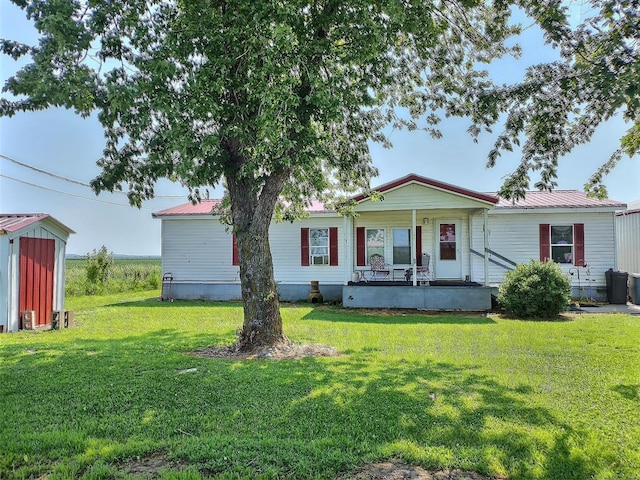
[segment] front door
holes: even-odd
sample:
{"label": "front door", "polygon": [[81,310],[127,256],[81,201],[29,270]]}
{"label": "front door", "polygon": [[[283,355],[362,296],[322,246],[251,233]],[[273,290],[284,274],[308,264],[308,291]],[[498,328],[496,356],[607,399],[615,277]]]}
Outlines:
{"label": "front door", "polygon": [[461,279],[461,256],[460,251],[461,233],[460,224],[455,221],[442,221],[438,223],[438,237],[436,257],[435,274],[438,279]]}

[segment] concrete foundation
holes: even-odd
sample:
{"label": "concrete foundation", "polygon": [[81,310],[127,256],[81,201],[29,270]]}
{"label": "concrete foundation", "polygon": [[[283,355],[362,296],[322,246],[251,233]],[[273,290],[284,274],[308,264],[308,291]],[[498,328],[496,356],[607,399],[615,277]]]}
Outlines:
{"label": "concrete foundation", "polygon": [[492,288],[479,286],[391,286],[357,285],[348,285],[343,287],[343,306],[353,308],[381,308],[416,309],[462,311],[491,311],[491,298]]}
{"label": "concrete foundation", "polygon": [[[240,301],[242,298],[240,283],[204,283],[176,282],[171,285],[170,298],[177,300],[201,300],[224,301]],[[306,301],[310,291],[310,284],[278,284],[279,299],[286,302]],[[342,296],[342,289],[343,285],[324,285],[320,282],[319,289],[325,302],[341,301]],[[164,287],[165,296],[169,292],[168,287]]]}

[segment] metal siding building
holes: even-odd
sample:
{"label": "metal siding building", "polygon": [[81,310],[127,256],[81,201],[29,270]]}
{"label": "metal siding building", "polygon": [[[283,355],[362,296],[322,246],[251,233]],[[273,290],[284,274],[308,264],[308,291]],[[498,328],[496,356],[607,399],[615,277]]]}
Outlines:
{"label": "metal siding building", "polygon": [[616,239],[618,254],[618,259],[617,266],[618,270],[636,274],[640,274],[640,201],[631,203],[631,209],[616,213],[615,223],[616,227]]}
{"label": "metal siding building", "polygon": [[65,261],[66,245],[69,235],[75,232],[47,214],[0,214],[0,300],[0,325],[5,332],[17,331],[22,328],[21,318],[23,311],[35,311],[34,328],[50,326],[53,311],[64,310],[65,294]]}

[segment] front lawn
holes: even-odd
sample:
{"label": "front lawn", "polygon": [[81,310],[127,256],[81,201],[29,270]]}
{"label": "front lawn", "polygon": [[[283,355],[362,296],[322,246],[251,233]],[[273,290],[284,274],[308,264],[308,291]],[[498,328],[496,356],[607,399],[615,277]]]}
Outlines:
{"label": "front lawn", "polygon": [[286,334],[295,342],[333,345],[341,355],[293,360],[232,360],[201,358],[187,353],[204,347],[231,343],[243,317],[239,304],[204,302],[158,302],[156,292],[134,292],[105,297],[69,298],[67,307],[76,311],[77,326],[67,330],[0,335],[0,479],[219,478],[342,478],[366,463],[395,458],[433,470],[454,467],[495,477],[518,479],[640,479],[640,318],[623,315],[577,316],[567,322],[531,322],[468,316],[429,316],[416,313],[347,311],[337,307],[282,306]]}

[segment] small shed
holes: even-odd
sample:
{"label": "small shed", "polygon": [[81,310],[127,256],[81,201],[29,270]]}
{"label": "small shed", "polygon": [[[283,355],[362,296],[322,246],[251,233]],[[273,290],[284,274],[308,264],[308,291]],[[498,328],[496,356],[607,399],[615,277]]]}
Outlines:
{"label": "small shed", "polygon": [[[0,329],[5,332],[17,331],[26,327],[39,328],[51,325],[53,311],[64,311],[65,295],[65,262],[66,246],[69,235],[75,232],[48,214],[0,214]],[[28,325],[22,320],[28,317]]]}

